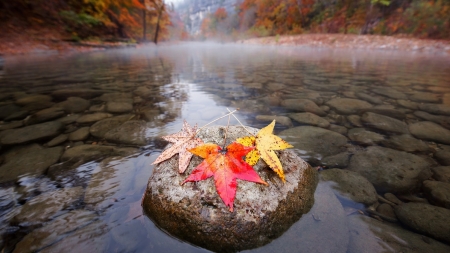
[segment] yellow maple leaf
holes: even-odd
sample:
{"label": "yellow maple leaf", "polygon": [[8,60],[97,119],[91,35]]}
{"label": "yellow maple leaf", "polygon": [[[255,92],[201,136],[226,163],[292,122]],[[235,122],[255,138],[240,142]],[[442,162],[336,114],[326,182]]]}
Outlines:
{"label": "yellow maple leaf", "polygon": [[275,125],[275,119],[269,125],[263,128],[257,133],[256,137],[252,136],[248,136],[236,139],[238,140],[235,141],[245,146],[255,146],[256,148],[252,151],[246,155],[246,162],[252,166],[256,164],[261,157],[268,165],[272,170],[274,170],[283,181],[284,183],[285,179],[284,174],[281,163],[278,158],[274,150],[281,150],[294,147],[279,137],[273,134],[273,130]]}

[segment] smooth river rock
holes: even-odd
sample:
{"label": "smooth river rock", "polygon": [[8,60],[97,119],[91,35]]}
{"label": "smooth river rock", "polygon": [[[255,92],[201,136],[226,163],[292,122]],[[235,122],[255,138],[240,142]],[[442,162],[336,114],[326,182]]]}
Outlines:
{"label": "smooth river rock", "polygon": [[351,157],[348,169],[359,173],[370,181],[375,187],[377,191],[381,192],[402,193],[417,190],[423,181],[431,176],[430,168],[432,164],[430,160],[424,158],[416,155],[387,148],[376,146],[371,146],[365,150],[357,152]]}
{"label": "smooth river rock", "polygon": [[358,173],[353,171],[338,169],[329,169],[321,172],[320,175],[321,179],[330,185],[330,186],[338,197],[343,201],[343,205],[358,206],[358,202],[365,206],[369,206],[373,204],[377,201],[377,193],[373,185],[365,178]]}
{"label": "smooth river rock", "polygon": [[435,123],[427,121],[421,121],[423,122],[419,122],[409,125],[409,131],[410,131],[412,135],[419,139],[433,141],[440,143],[446,144],[450,144],[450,130],[446,129],[439,125]]}
{"label": "smooth river rock", "polygon": [[307,112],[305,113],[292,113],[287,116],[290,118],[291,118],[297,122],[308,125],[316,126],[324,128],[328,128],[330,125],[330,124],[327,120],[316,115],[312,113]]}
{"label": "smooth river rock", "polygon": [[147,145],[153,136],[149,136],[147,133],[148,126],[147,122],[140,120],[130,120],[111,130],[104,134],[104,138],[110,142],[141,146]]}
{"label": "smooth river rock", "polygon": [[435,159],[442,165],[446,166],[450,165],[450,151],[444,150],[438,150],[434,155]]}
{"label": "smooth river rock", "polygon": [[450,183],[435,181],[427,180],[423,182],[423,191],[425,195],[425,196],[429,201],[431,203],[435,205],[450,209]]}
{"label": "smooth river rock", "polygon": [[281,102],[281,105],[288,109],[301,112],[309,112],[315,114],[319,116],[325,116],[327,113],[320,108],[317,104],[310,100],[306,99],[286,99]]}
{"label": "smooth river rock", "polygon": [[425,152],[431,150],[428,146],[424,141],[417,139],[412,136],[408,134],[403,134],[401,135],[393,135],[389,137],[389,139],[382,141],[382,144],[386,147],[408,152]]}
{"label": "smooth river rock", "polygon": [[443,243],[417,233],[415,233],[400,226],[380,221],[376,219],[361,215],[352,215],[347,217],[350,236],[350,240],[347,253],[376,252],[397,252],[420,253],[426,252],[441,253],[445,253],[450,251],[450,246]]}
{"label": "smooth river rock", "polygon": [[48,139],[57,135],[60,133],[63,127],[63,124],[57,121],[52,121],[44,123],[37,124],[15,129],[7,130],[7,134],[1,138],[0,143],[4,145],[15,145],[33,141],[36,141],[44,139]]}
{"label": "smooth river rock", "polygon": [[362,115],[361,119],[364,123],[364,125],[379,130],[386,132],[403,134],[407,134],[409,133],[407,124],[397,119],[382,115],[370,112],[367,112]]}
{"label": "smooth river rock", "polygon": [[432,114],[441,115],[445,115],[450,116],[450,105],[440,104],[420,104],[419,107],[420,110],[425,111]]}
{"label": "smooth river rock", "polygon": [[[269,185],[265,186],[246,181],[238,180],[238,188],[234,204],[234,211],[230,212],[218,195],[212,178],[200,182],[181,184],[188,176],[184,174],[178,174],[178,155],[161,163],[154,168],[144,195],[143,206],[146,213],[157,225],[172,235],[186,241],[213,251],[231,252],[260,247],[268,243],[279,236],[312,207],[314,200],[314,193],[317,183],[317,172],[293,152],[289,150],[279,152],[286,178],[286,183],[282,182],[274,172],[268,168],[266,164],[260,160],[254,167],[257,172]],[[207,143],[210,142],[222,145],[225,127],[216,126],[203,129],[197,136]],[[227,139],[229,143],[239,137],[247,136],[246,131],[241,127],[230,126],[228,130]],[[195,155],[187,170],[187,174],[191,172],[194,166],[198,165],[202,160]],[[255,134],[257,129],[249,128]]]}
{"label": "smooth river rock", "polygon": [[450,243],[450,210],[445,208],[431,205],[423,203],[406,203],[399,205],[394,208],[396,214],[401,223],[410,228],[421,233],[428,235],[439,240],[441,240],[447,243]]}
{"label": "smooth river rock", "polygon": [[316,159],[320,160],[324,157],[334,155],[346,151],[345,145],[347,144],[348,140],[346,137],[338,133],[332,131],[317,127],[309,126],[299,126],[301,127],[296,127],[282,131],[278,135],[283,138],[291,144],[297,149],[299,149],[302,156],[309,161],[313,161]]}
{"label": "smooth river rock", "polygon": [[348,131],[348,137],[353,141],[361,145],[367,145],[365,146],[374,145],[384,140],[384,136],[380,134],[370,131],[368,131],[363,128],[353,128]]}
{"label": "smooth river rock", "polygon": [[365,109],[370,108],[373,106],[371,104],[365,101],[356,99],[344,98],[336,98],[327,102],[326,104],[333,108],[337,113],[342,114],[349,115],[354,114],[358,114],[359,111]]}
{"label": "smooth river rock", "polygon": [[450,166],[441,166],[439,167],[435,167],[431,169],[433,174],[433,178],[439,181],[444,182],[450,183]]}

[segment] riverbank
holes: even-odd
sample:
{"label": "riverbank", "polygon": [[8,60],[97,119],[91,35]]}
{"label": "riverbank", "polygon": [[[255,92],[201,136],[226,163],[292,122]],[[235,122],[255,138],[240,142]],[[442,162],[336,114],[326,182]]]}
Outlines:
{"label": "riverbank", "polygon": [[361,49],[384,50],[417,51],[431,52],[434,53],[450,54],[450,41],[442,40],[421,39],[408,37],[389,36],[369,35],[334,34],[333,34],[304,34],[300,35],[292,35],[255,38],[237,41],[239,43],[257,45],[290,45],[314,47],[329,48]]}

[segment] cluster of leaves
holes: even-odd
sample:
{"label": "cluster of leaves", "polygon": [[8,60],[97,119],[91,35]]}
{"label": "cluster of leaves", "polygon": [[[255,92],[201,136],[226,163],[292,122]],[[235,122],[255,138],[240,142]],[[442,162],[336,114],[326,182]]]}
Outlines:
{"label": "cluster of leaves", "polygon": [[[226,19],[218,19],[217,12],[204,19],[202,30],[203,35],[207,37],[218,37],[231,36],[236,37],[238,32],[245,37],[272,36],[279,34],[297,34],[305,32],[334,33],[379,34],[393,35],[398,34],[410,34],[421,37],[434,38],[450,38],[450,0],[444,0],[323,0],[266,0],[262,1],[252,0],[243,0],[237,7],[237,15],[228,15]],[[227,29],[217,29],[223,26]]]}
{"label": "cluster of leaves", "polygon": [[[182,183],[200,181],[213,177],[215,182],[216,189],[219,195],[225,204],[232,211],[237,188],[237,179],[268,185],[260,178],[253,168],[260,158],[265,161],[270,168],[275,171],[284,182],[285,178],[281,163],[278,158],[274,150],[280,150],[293,147],[289,144],[272,133],[275,125],[275,120],[270,124],[259,131],[256,136],[252,135],[240,138],[233,142],[225,148],[213,143],[205,143],[196,136],[199,131],[196,126],[191,128],[187,122],[184,122],[182,130],[177,133],[162,137],[166,140],[172,143],[152,164],[157,164],[167,160],[176,154],[179,154],[179,173],[184,173],[189,164],[193,154],[194,154],[204,159],[192,172],[188,178]],[[242,159],[245,155],[245,161]]]}

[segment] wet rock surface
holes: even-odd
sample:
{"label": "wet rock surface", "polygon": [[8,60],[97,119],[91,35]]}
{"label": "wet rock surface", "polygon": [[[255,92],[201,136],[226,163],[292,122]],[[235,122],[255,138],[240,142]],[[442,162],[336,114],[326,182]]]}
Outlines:
{"label": "wet rock surface", "polygon": [[[175,157],[155,167],[153,174],[149,180],[143,203],[144,208],[148,216],[161,227],[175,236],[211,250],[226,252],[254,248],[268,243],[275,238],[279,236],[312,207],[314,191],[317,183],[317,173],[291,151],[280,151],[280,158],[286,175],[286,183],[282,183],[276,175],[261,161],[254,168],[263,179],[270,183],[266,188],[251,182],[239,181],[238,189],[234,203],[234,212],[229,211],[218,196],[212,179],[199,182],[195,184],[191,183],[180,186],[185,177],[176,171],[178,159]],[[223,127],[210,127],[201,131],[198,136],[205,142],[223,143]],[[229,127],[227,138],[232,140],[248,135],[242,127]],[[191,171],[194,166],[200,162],[198,158],[194,158],[187,171]],[[257,129],[251,129],[255,134]]]}
{"label": "wet rock surface", "polygon": [[27,126],[20,128],[8,130],[7,135],[3,136],[0,141],[4,145],[14,145],[21,144],[29,142],[34,141],[51,138],[57,135],[61,132],[63,126],[60,122],[54,121],[44,123]]}
{"label": "wet rock surface", "polygon": [[412,135],[419,139],[433,141],[440,143],[446,144],[450,144],[450,130],[446,129],[439,125],[435,123],[427,121],[421,121],[423,122],[419,122],[409,125],[409,129]]}
{"label": "wet rock surface", "polygon": [[431,163],[429,160],[416,155],[387,148],[379,147],[368,147],[366,150],[357,152],[350,160],[348,169],[352,171],[358,172],[372,183],[378,191],[385,192],[400,193],[418,189],[423,181],[431,176],[431,170],[430,172]]}
{"label": "wet rock surface", "polygon": [[450,183],[435,181],[433,181],[427,180],[423,182],[423,189],[425,196],[429,201],[431,203],[437,206],[440,206],[445,208],[450,209]]}
{"label": "wet rock surface", "polygon": [[401,223],[410,228],[421,233],[425,234],[434,238],[442,241],[448,243],[450,242],[450,230],[448,229],[450,225],[450,210],[445,208],[422,203],[406,203],[396,207],[395,212],[397,216]]}

